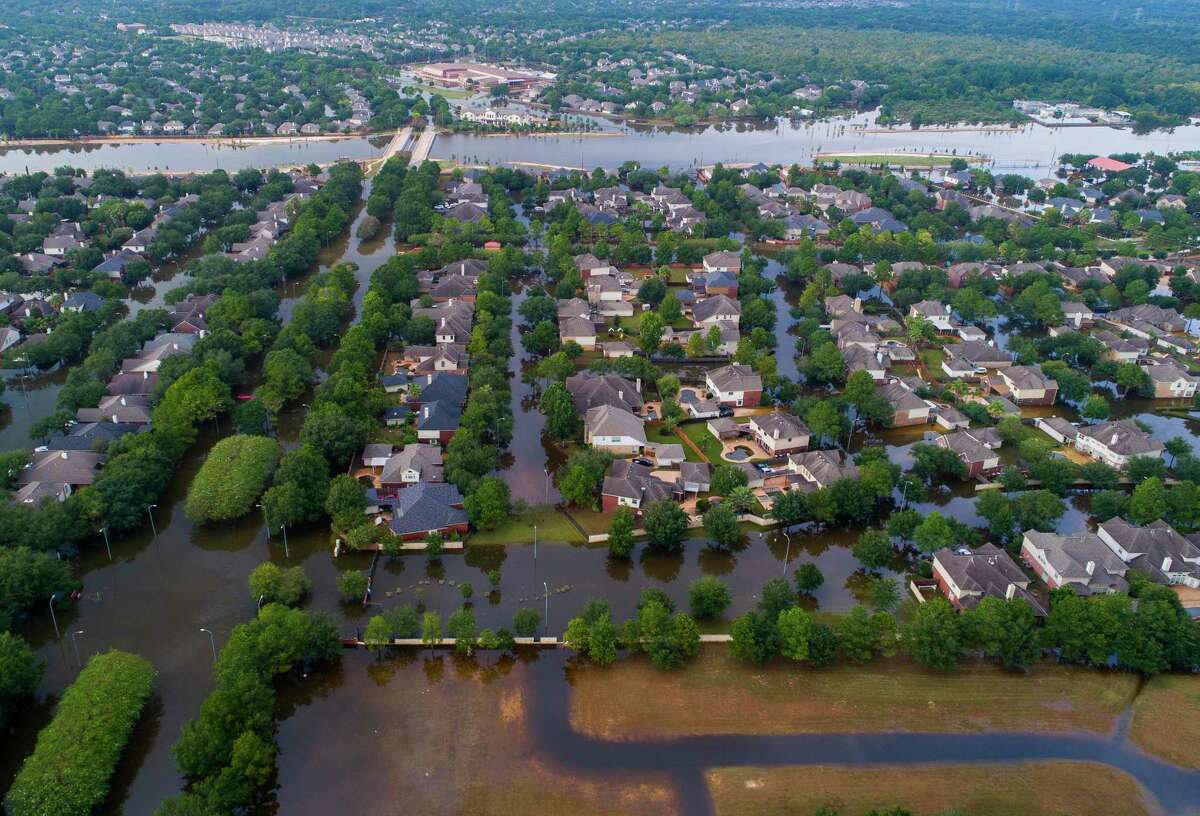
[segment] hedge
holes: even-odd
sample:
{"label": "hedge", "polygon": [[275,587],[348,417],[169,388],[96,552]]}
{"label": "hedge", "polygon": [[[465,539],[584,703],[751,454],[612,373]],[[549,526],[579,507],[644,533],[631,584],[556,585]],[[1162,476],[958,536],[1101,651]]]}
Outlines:
{"label": "hedge", "polygon": [[8,816],[87,816],[105,800],[109,793],[111,777],[150,695],[155,673],[151,663],[136,655],[117,650],[93,657],[63,696],[53,720],[40,732],[34,753],[26,759],[5,801]]}
{"label": "hedge", "polygon": [[214,446],[192,482],[186,501],[186,515],[195,522],[225,521],[240,517],[251,511],[268,484],[278,461],[280,450],[278,442],[271,438],[252,435],[237,435],[220,440]]}

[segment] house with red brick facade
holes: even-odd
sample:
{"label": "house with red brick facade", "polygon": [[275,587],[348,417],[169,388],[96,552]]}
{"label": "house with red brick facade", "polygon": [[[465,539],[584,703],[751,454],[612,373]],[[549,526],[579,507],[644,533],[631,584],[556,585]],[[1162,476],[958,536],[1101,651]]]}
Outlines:
{"label": "house with red brick facade", "polygon": [[753,407],[760,404],[762,391],[762,380],[749,366],[738,364],[731,364],[706,372],[706,386],[719,404],[741,407]]}

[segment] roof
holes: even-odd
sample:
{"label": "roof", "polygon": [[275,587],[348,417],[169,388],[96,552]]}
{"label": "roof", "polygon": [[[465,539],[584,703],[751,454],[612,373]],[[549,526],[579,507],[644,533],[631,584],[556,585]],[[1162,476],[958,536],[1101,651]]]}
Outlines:
{"label": "roof", "polygon": [[1023,390],[1044,389],[1057,386],[1057,382],[1043,373],[1038,366],[1023,366],[1019,365],[1000,370],[1000,376],[1010,382],[1015,388]]}
{"label": "roof", "polygon": [[1087,162],[1088,166],[1107,172],[1120,172],[1131,169],[1134,166],[1117,160],[1105,157],[1096,157],[1091,159]]}
{"label": "roof", "polygon": [[1156,520],[1145,526],[1131,525],[1119,516],[1099,525],[1098,531],[1108,536],[1133,557],[1126,563],[1146,572],[1154,579],[1163,583],[1167,583],[1166,572],[1185,572],[1200,577],[1200,549],[1194,541],[1182,535],[1164,521]]}
{"label": "roof", "polygon": [[462,405],[465,400],[468,388],[467,375],[447,372],[438,372],[416,381],[421,391],[414,399],[419,403],[431,402],[445,402],[458,405]]}
{"label": "roof", "polygon": [[724,392],[749,391],[762,391],[762,380],[749,366],[738,364],[730,364],[708,372],[707,379],[717,390]]}
{"label": "roof", "polygon": [[1138,427],[1133,420],[1126,420],[1111,421],[1092,426],[1083,426],[1078,429],[1079,437],[1088,437],[1114,454],[1125,456],[1135,456],[1159,452],[1163,450],[1163,443],[1153,439]]}
{"label": "roof", "polygon": [[646,442],[643,419],[622,408],[607,404],[594,407],[585,412],[584,422],[587,429],[593,436],[626,437],[636,440],[643,446]]}
{"label": "roof", "polygon": [[703,261],[704,265],[710,267],[717,267],[735,269],[741,269],[741,254],[734,251],[715,251],[704,256]]}
{"label": "roof", "polygon": [[886,399],[895,411],[910,411],[928,407],[924,400],[897,380],[878,386],[877,391]]}
{"label": "roof", "polygon": [[595,327],[591,320],[579,317],[568,317],[560,323],[560,336],[568,338],[575,337],[596,337],[596,332]]}
{"label": "roof", "polygon": [[770,413],[753,416],[750,420],[750,424],[755,426],[767,437],[787,438],[812,435],[806,425],[796,416],[776,409]]}
{"label": "roof", "polygon": [[981,365],[1012,362],[1015,358],[1013,354],[998,348],[986,342],[978,341],[965,341],[955,344],[951,344],[944,347],[947,354],[952,355],[972,364]]}
{"label": "roof", "polygon": [[1142,370],[1146,372],[1152,381],[1157,382],[1173,383],[1181,379],[1196,381],[1200,379],[1190,375],[1187,370],[1175,363],[1170,361],[1153,365],[1142,366]]}
{"label": "roof", "polygon": [[643,399],[636,384],[618,374],[598,374],[588,371],[584,371],[569,377],[565,380],[565,386],[572,397],[577,411],[582,414],[595,407],[602,405],[611,405],[633,412],[639,411],[643,406]]}
{"label": "roof", "polygon": [[855,463],[840,450],[818,450],[791,454],[788,458],[789,466],[794,470],[802,468],[808,471],[819,486],[826,487],[843,478],[858,479],[859,472]]}
{"label": "roof", "polygon": [[419,482],[441,481],[443,458],[440,448],[434,445],[411,443],[399,451],[390,455],[380,476],[380,484],[392,484],[401,482],[403,473],[408,470],[416,471]]}
{"label": "roof", "polygon": [[686,482],[705,485],[709,485],[711,478],[711,467],[708,463],[698,462],[689,462],[685,461],[680,464],[680,482]]}
{"label": "roof", "polygon": [[733,315],[741,316],[741,304],[722,294],[696,301],[693,307],[693,316],[697,322],[703,322],[718,316]]}
{"label": "roof", "polygon": [[1023,590],[1029,585],[1029,579],[1006,552],[992,544],[987,543],[972,551],[956,551],[945,548],[934,553],[933,560],[953,581],[956,586],[965,593],[972,593],[960,599],[964,605],[973,606],[986,596],[1005,598],[1010,584],[1018,588],[1018,594],[1034,607],[1035,612],[1044,615],[1046,611],[1039,601]]}
{"label": "roof", "polygon": [[616,496],[636,500],[640,503],[650,502],[670,497],[674,491],[671,485],[651,475],[651,469],[644,465],[640,465],[626,459],[617,459],[611,463],[603,483],[602,494]]}
{"label": "roof", "polygon": [[457,404],[442,400],[428,402],[424,402],[418,415],[417,424],[418,431],[442,431],[457,430],[463,410]]}
{"label": "roof", "polygon": [[1071,535],[1061,535],[1033,530],[1024,532],[1024,541],[1042,552],[1046,560],[1063,579],[1063,583],[1072,585],[1080,595],[1087,595],[1097,590],[1116,591],[1127,591],[1128,585],[1124,578],[1128,566],[1095,534],[1087,531]]}
{"label": "roof", "polygon": [[18,483],[22,485],[38,482],[56,482],[77,485],[91,484],[94,480],[98,469],[107,457],[99,453],[79,451],[62,451],[34,451],[30,465],[22,469],[18,476]]}
{"label": "roof", "polygon": [[463,499],[457,488],[453,484],[438,482],[420,482],[399,492],[391,502],[393,509],[393,517],[389,525],[392,532],[401,535],[429,532],[468,523],[467,513],[456,505],[462,504]]}

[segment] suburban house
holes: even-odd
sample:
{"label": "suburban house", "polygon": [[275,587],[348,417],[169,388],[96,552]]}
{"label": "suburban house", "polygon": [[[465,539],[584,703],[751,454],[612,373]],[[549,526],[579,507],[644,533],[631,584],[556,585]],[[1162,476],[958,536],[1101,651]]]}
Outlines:
{"label": "suburban house", "polygon": [[800,419],[789,413],[775,410],[770,413],[753,416],[747,424],[754,438],[765,451],[774,456],[806,450],[810,443],[810,431]]}
{"label": "suburban house", "polygon": [[1142,370],[1149,376],[1154,389],[1154,399],[1167,399],[1190,398],[1194,397],[1200,378],[1192,376],[1181,366],[1173,362],[1164,362],[1156,364],[1141,366]]}
{"label": "suburban house", "polygon": [[1097,535],[1116,555],[1130,567],[1145,573],[1157,583],[1169,585],[1183,585],[1195,589],[1200,588],[1200,547],[1192,540],[1183,536],[1161,519],[1141,527],[1130,524],[1119,516],[1098,525]]}
{"label": "suburban house", "polygon": [[80,423],[102,422],[125,423],[139,425],[149,425],[151,421],[151,413],[148,395],[109,395],[101,398],[97,407],[77,409],[76,418]]}
{"label": "suburban house", "polygon": [[76,489],[93,483],[99,469],[107,458],[102,454],[90,451],[47,450],[34,452],[30,462],[17,475],[18,488],[13,500],[24,503],[37,504],[43,499],[51,497],[63,502]]}
{"label": "suburban house", "polygon": [[940,332],[953,333],[955,329],[950,307],[938,301],[930,300],[923,300],[911,305],[907,314],[908,317],[922,317],[934,325]]}
{"label": "suburban house", "polygon": [[1061,306],[1066,322],[1077,329],[1089,326],[1093,323],[1094,314],[1090,308],[1085,304],[1078,302],[1069,301],[1061,303]]}
{"label": "suburban house", "polygon": [[605,513],[613,513],[618,506],[626,506],[637,510],[654,501],[671,498],[674,492],[673,485],[651,475],[651,469],[627,459],[617,459],[612,462],[604,479],[602,489],[602,508]]}
{"label": "suburban house", "polygon": [[1053,417],[1038,417],[1034,422],[1035,427],[1048,435],[1055,441],[1061,444],[1074,445],[1079,432],[1077,427],[1065,418],[1055,416]]}
{"label": "suburban house", "polygon": [[571,395],[577,412],[582,415],[587,413],[592,408],[604,405],[616,407],[634,414],[640,414],[644,407],[640,380],[633,382],[617,374],[599,374],[586,370],[566,378],[564,385]]}
{"label": "suburban house", "polygon": [[394,495],[398,490],[423,482],[443,482],[443,459],[441,449],[435,445],[408,444],[404,446],[401,450],[388,456],[383,465],[383,469],[379,479],[379,491],[381,495]]}
{"label": "suburban house", "polygon": [[720,323],[729,323],[736,327],[740,322],[741,308],[739,302],[724,295],[717,295],[699,300],[695,303],[692,310],[694,322],[700,327],[705,329]]}
{"label": "suburban house", "polygon": [[967,341],[943,346],[947,361],[942,365],[948,374],[952,366],[964,368],[969,367],[976,373],[981,369],[991,369],[996,370],[1012,366],[1015,358],[1012,354],[983,341]]}
{"label": "suburban house", "polygon": [[623,300],[623,290],[619,281],[614,275],[604,275],[591,277],[585,285],[588,302],[594,304],[617,302]]}
{"label": "suburban house", "polygon": [[588,410],[584,417],[585,441],[594,447],[601,448],[618,455],[641,453],[647,443],[643,419],[627,410],[610,405],[599,405]]}
{"label": "suburban house", "polygon": [[462,410],[459,405],[446,401],[435,401],[422,404],[417,414],[416,424],[418,441],[433,445],[439,444],[444,445],[449,443],[457,429],[461,418]]}
{"label": "suburban house", "polygon": [[886,377],[888,366],[886,361],[890,361],[890,357],[880,351],[872,351],[860,345],[850,345],[843,350],[842,355],[847,367],[848,372],[864,370],[877,382],[881,381]]}
{"label": "suburban house", "polygon": [[608,275],[616,273],[616,269],[606,261],[602,261],[594,255],[590,253],[585,253],[573,257],[574,264],[581,277],[585,282],[594,275]]}
{"label": "suburban house", "polygon": [[708,463],[698,462],[685,462],[680,463],[680,475],[677,485],[684,494],[689,493],[699,494],[708,492],[710,488],[711,476],[711,467]]}
{"label": "suburban house", "polygon": [[1119,362],[1135,362],[1149,350],[1149,342],[1145,338],[1135,337],[1122,337],[1107,331],[1093,331],[1090,336],[1104,345],[1106,349],[1105,358]]}
{"label": "suburban house", "polygon": [[433,532],[446,537],[466,535],[469,529],[469,521],[463,506],[463,498],[456,487],[450,483],[420,482],[407,489],[400,491],[389,502],[392,517],[388,525],[391,533],[404,541],[417,541],[425,538]]}
{"label": "suburban house", "polygon": [[705,272],[727,272],[736,275],[741,273],[741,253],[732,251],[717,251],[706,255],[702,258],[702,265]]}
{"label": "suburban house", "polygon": [[749,366],[738,364],[731,364],[706,372],[706,385],[716,401],[723,405],[731,405],[739,407],[753,407],[759,404],[762,391],[762,380]]}
{"label": "suburban house", "polygon": [[877,386],[877,392],[887,400],[892,407],[893,415],[890,424],[894,427],[899,427],[926,424],[930,421],[930,406],[926,401],[918,396],[904,383],[897,379]]}
{"label": "suburban house", "polygon": [[590,319],[572,317],[560,322],[560,339],[561,343],[574,342],[584,349],[589,350],[596,348],[597,338],[595,327]]}
{"label": "suburban house", "polygon": [[1140,428],[1132,419],[1116,420],[1089,426],[1080,426],[1074,443],[1077,450],[1093,458],[1104,462],[1116,468],[1124,468],[1131,458],[1139,457],[1159,458],[1164,450],[1163,443],[1153,439]]}
{"label": "suburban house", "polygon": [[943,548],[933,554],[933,574],[939,588],[955,607],[961,610],[975,607],[985,596],[1011,600],[1018,597],[1026,601],[1039,617],[1044,617],[1047,611],[1041,602],[1028,591],[1030,580],[1020,568],[1004,550],[989,542],[974,550]]}
{"label": "suburban house", "polygon": [[1068,585],[1080,596],[1128,591],[1126,579],[1127,565],[1098,535],[1088,532],[1065,535],[1030,530],[1025,532],[1021,550],[1022,558],[1052,590]]}
{"label": "suburban house", "polygon": [[361,460],[364,467],[375,469],[384,467],[394,451],[394,447],[388,443],[369,443],[364,446]]}
{"label": "suburban house", "polygon": [[788,469],[795,478],[789,481],[790,486],[809,492],[828,487],[842,479],[857,479],[860,473],[853,460],[840,450],[818,450],[788,455]]}
{"label": "suburban house", "polygon": [[406,404],[416,409],[428,403],[442,402],[461,407],[465,402],[468,387],[467,374],[439,372],[437,373],[414,378],[409,387],[410,393]]}
{"label": "suburban house", "polygon": [[1038,366],[1023,366],[1019,365],[1000,370],[990,378],[989,383],[993,391],[1003,396],[1011,398],[1016,404],[1039,405],[1050,405],[1054,403],[1058,390],[1057,382],[1044,374]]}
{"label": "suburban house", "polygon": [[1115,310],[1103,316],[1109,323],[1136,336],[1149,339],[1159,335],[1185,331],[1186,321],[1176,310],[1149,304],[1141,304]]}
{"label": "suburban house", "polygon": [[972,429],[968,428],[940,436],[937,441],[938,445],[956,453],[966,466],[969,478],[994,475],[1002,469],[996,449],[1001,446],[1001,440],[997,432],[990,428],[982,428]]}

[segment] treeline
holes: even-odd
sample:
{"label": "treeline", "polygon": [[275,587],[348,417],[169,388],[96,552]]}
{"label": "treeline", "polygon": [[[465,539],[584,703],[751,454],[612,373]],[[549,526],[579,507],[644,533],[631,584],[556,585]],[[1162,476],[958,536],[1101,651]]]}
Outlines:
{"label": "treeline", "polygon": [[163,803],[155,813],[162,815],[189,813],[218,814],[246,812],[261,804],[276,773],[274,678],[296,671],[306,672],[337,659],[340,648],[336,627],[328,617],[271,603],[263,607],[253,621],[235,627],[215,666],[216,689],[203,701],[199,717],[186,724],[172,752],[189,789]]}
{"label": "treeline", "polygon": [[109,795],[111,778],[150,697],[155,673],[149,662],[131,653],[111,651],[92,657],[64,694],[52,721],[40,732],[35,750],[25,761],[5,799],[5,812],[11,816],[43,816],[93,813]]}

